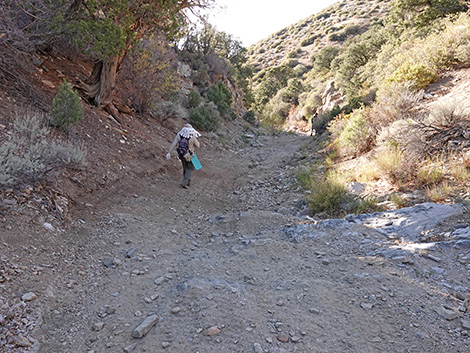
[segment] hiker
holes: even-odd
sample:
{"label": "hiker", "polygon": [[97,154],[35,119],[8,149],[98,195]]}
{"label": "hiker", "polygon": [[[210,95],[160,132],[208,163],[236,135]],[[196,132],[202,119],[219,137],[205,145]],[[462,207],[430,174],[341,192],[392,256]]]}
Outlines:
{"label": "hiker", "polygon": [[316,133],[314,126],[314,121],[318,116],[318,112],[315,112],[311,119],[311,131],[310,136],[314,136]]}
{"label": "hiker", "polygon": [[181,183],[181,186],[186,189],[190,186],[190,181],[194,166],[191,161],[191,155],[195,152],[195,148],[199,148],[201,143],[196,139],[202,135],[194,129],[191,124],[187,124],[179,131],[170,147],[166,157],[170,161],[172,151],[177,145],[177,150],[178,156],[182,163],[183,169],[183,179]]}

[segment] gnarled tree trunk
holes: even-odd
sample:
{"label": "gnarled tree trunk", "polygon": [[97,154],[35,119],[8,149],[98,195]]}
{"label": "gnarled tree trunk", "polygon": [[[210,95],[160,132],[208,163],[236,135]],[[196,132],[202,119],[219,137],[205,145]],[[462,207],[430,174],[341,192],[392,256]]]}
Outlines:
{"label": "gnarled tree trunk", "polygon": [[82,88],[89,99],[99,106],[106,106],[112,102],[112,92],[114,88],[118,69],[119,62],[120,62],[119,58],[108,58],[108,59],[95,63],[91,76],[89,78]]}
{"label": "gnarled tree trunk", "polygon": [[88,80],[84,83],[80,87],[91,102],[104,109],[113,116],[116,121],[120,124],[120,115],[113,103],[113,92],[115,85],[117,75],[123,58],[113,57],[95,63],[93,70]]}

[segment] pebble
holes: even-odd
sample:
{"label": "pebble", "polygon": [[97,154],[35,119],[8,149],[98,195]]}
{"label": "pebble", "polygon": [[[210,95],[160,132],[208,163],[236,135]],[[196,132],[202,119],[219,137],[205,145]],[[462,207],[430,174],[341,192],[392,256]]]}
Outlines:
{"label": "pebble", "polygon": [[281,342],[285,343],[289,341],[289,337],[288,334],[284,333],[280,333],[277,337],[277,339]]}
{"label": "pebble", "polygon": [[31,342],[21,334],[19,334],[14,340],[16,346],[21,347],[31,347]]}
{"label": "pebble", "polygon": [[470,320],[465,320],[464,318],[461,323],[462,323],[462,325],[463,329],[470,330]]}
{"label": "pebble", "polygon": [[130,352],[134,351],[137,345],[137,343],[134,343],[124,348],[124,352],[126,353],[130,353]]}
{"label": "pebble", "polygon": [[213,336],[219,334],[221,331],[219,327],[217,326],[212,326],[205,331],[205,335],[208,336]]}
{"label": "pebble", "polygon": [[46,223],[43,224],[43,227],[47,230],[51,231],[55,231],[55,229],[52,225],[52,224],[46,222]]}
{"label": "pebble", "polygon": [[158,319],[157,315],[152,315],[148,317],[139,325],[139,326],[135,328],[132,334],[132,337],[137,338],[141,338],[145,336],[156,323],[157,323]]}
{"label": "pebble", "polygon": [[174,314],[176,314],[180,312],[181,310],[181,308],[179,307],[175,307],[171,309],[171,313]]}
{"label": "pebble", "polygon": [[116,259],[112,258],[108,258],[103,260],[103,265],[108,268],[110,268],[114,266],[118,266],[118,262],[119,263]]}
{"label": "pebble", "polygon": [[171,343],[166,341],[162,342],[162,348],[166,349],[166,348],[170,347]]}
{"label": "pebble", "polygon": [[438,257],[434,256],[430,254],[429,255],[428,253],[427,258],[439,263],[440,261],[441,263],[441,259]]}
{"label": "pebble", "polygon": [[32,301],[37,299],[37,297],[35,293],[33,292],[27,292],[29,293],[25,293],[22,297],[22,299],[25,303],[26,302]]}
{"label": "pebble", "polygon": [[291,337],[291,341],[295,343],[299,342],[301,338],[298,336],[295,335]]}
{"label": "pebble", "polygon": [[261,345],[258,343],[254,343],[254,349],[255,353],[263,353],[263,351]]}
{"label": "pebble", "polygon": [[104,322],[99,322],[95,323],[93,327],[94,331],[98,331],[102,330],[104,326]]}
{"label": "pebble", "polygon": [[162,285],[165,281],[165,277],[161,276],[163,277],[160,277],[156,279],[155,279],[154,283],[157,285]]}

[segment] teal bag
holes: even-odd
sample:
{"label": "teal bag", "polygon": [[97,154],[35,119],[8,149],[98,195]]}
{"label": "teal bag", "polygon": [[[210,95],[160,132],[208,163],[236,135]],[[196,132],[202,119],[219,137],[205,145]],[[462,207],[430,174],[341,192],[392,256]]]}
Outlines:
{"label": "teal bag", "polygon": [[202,166],[196,155],[197,154],[192,154],[191,159],[191,161],[196,171],[197,170],[198,170],[202,168]]}

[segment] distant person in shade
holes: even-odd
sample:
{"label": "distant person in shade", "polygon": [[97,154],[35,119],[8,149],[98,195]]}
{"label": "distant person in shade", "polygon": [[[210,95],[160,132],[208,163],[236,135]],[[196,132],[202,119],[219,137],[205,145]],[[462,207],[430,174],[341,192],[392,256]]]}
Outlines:
{"label": "distant person in shade", "polygon": [[195,148],[199,148],[201,143],[196,139],[202,135],[194,129],[191,124],[186,124],[178,133],[175,137],[173,141],[166,156],[167,159],[170,160],[172,150],[177,147],[178,156],[182,163],[183,169],[183,179],[181,183],[181,186],[186,189],[190,186],[191,177],[194,167],[191,161],[191,155],[195,152]]}
{"label": "distant person in shade", "polygon": [[310,136],[314,136],[316,134],[314,121],[318,116],[318,112],[315,112],[313,116],[312,115],[311,124],[311,131]]}

